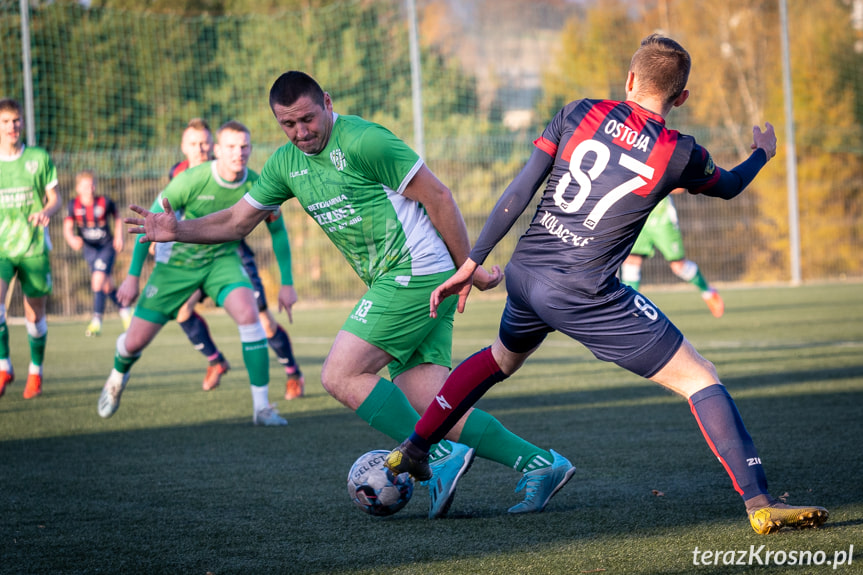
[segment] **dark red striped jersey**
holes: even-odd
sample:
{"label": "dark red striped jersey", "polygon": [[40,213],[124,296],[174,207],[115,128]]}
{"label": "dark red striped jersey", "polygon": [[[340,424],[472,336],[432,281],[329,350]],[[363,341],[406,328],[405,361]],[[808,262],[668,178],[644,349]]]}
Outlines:
{"label": "dark red striped jersey", "polygon": [[172,180],[177,175],[182,172],[189,168],[189,163],[188,159],[179,162],[172,166],[169,172],[169,180]]}
{"label": "dark red striped jersey", "polygon": [[683,187],[694,193],[710,188],[720,176],[708,152],[691,137],[666,128],[664,118],[631,102],[583,99],[568,104],[557,114],[534,144],[553,158],[545,189],[529,228],[520,240],[512,257],[513,263],[526,265],[531,272],[558,286],[588,294],[603,294],[618,287],[616,272],[630,250],[649,213],[673,189]]}
{"label": "dark red striped jersey", "polygon": [[110,220],[117,217],[117,211],[114,202],[108,197],[95,195],[91,205],[84,205],[77,196],[68,202],[66,219],[72,219],[76,226],[78,235],[82,237],[85,243],[93,247],[100,247],[113,242],[113,235]]}

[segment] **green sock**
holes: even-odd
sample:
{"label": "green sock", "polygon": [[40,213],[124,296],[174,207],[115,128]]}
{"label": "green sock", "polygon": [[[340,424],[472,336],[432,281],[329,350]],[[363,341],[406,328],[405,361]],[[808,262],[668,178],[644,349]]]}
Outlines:
{"label": "green sock", "polygon": [[438,443],[432,446],[429,453],[429,461],[433,462],[440,458],[450,454],[452,451],[452,444],[448,440],[444,439]]}
{"label": "green sock", "polygon": [[31,362],[37,366],[41,366],[44,361],[45,351],[47,338],[47,334],[40,337],[34,337],[28,334],[29,345],[30,349]]}
{"label": "green sock", "polygon": [[381,378],[367,397],[357,409],[355,413],[372,427],[399,442],[403,441],[411,435],[420,416],[412,406],[402,391],[393,383],[387,379]]}
{"label": "green sock", "polygon": [[269,361],[267,341],[265,339],[254,342],[242,342],[242,355],[249,377],[252,386],[260,387],[268,385],[269,381]]}
{"label": "green sock", "polygon": [[[400,388],[387,379],[381,378],[368,396],[356,410],[357,415],[375,429],[400,442],[408,438],[413,433],[414,428],[420,417]],[[448,440],[444,439],[432,446],[429,453],[429,460],[433,461],[452,452],[452,445]]]}
{"label": "green sock", "polygon": [[702,292],[709,291],[710,287],[708,283],[703,276],[699,269],[693,278],[688,282],[690,283],[698,288]]}
{"label": "green sock", "polygon": [[114,362],[114,369],[121,373],[128,373],[136,361],[141,357],[140,353],[134,356],[128,357],[124,357],[119,354],[120,353],[115,351]]}
{"label": "green sock", "polygon": [[0,323],[0,359],[7,359],[10,357],[9,350],[9,334],[7,324],[5,321],[2,323]]}
{"label": "green sock", "polygon": [[526,441],[505,428],[496,418],[481,410],[474,409],[466,421],[459,440],[460,442],[475,448],[477,456],[497,462],[519,471],[530,471],[551,465],[553,458],[550,453]]}

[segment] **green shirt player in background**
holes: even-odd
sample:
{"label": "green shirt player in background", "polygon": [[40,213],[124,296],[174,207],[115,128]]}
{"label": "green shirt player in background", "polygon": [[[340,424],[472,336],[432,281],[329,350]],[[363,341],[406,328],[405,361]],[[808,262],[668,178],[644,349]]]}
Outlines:
{"label": "green shirt player in background", "polygon": [[[103,388],[98,405],[99,415],[106,419],[116,412],[132,366],[167,321],[174,318],[192,293],[199,288],[218,305],[224,308],[238,325],[244,362],[250,379],[253,404],[253,421],[256,425],[279,426],[287,423],[270,403],[268,397],[269,367],[267,342],[250,281],[237,253],[238,241],[204,245],[177,242],[156,246],[155,265],[141,296],[128,330],[118,338],[113,368]],[[249,130],[242,124],[231,120],[217,130],[216,160],[186,170],[171,181],[160,196],[178,210],[171,213],[185,220],[192,220],[232,206],[244,196],[258,178],[257,174],[247,168],[251,147]],[[129,275],[137,278],[147,253],[148,244],[139,242],[136,246]],[[297,299],[292,285],[282,285],[279,295],[279,307],[289,308]],[[286,230],[281,227],[268,227],[275,245],[287,246]],[[290,276],[290,260],[279,256],[278,261],[283,279]],[[277,239],[275,230],[280,230],[281,237]],[[130,283],[124,280],[124,288],[128,289]]]}
{"label": "green shirt player in background", "polygon": [[[128,218],[133,233],[145,233],[146,240],[215,243],[240,240],[284,201],[295,197],[306,212],[317,222],[369,288],[343,324],[322,367],[322,387],[376,429],[397,440],[409,435],[419,418],[418,409],[424,409],[433,399],[450,371],[453,321],[456,298],[450,298],[437,318],[429,318],[429,300],[432,290],[467,258],[470,247],[465,223],[449,189],[441,183],[412,149],[386,129],[356,116],[335,115],[330,96],[307,74],[293,70],[280,76],[270,90],[270,107],[290,142],[276,151],[263,168],[260,179],[246,197],[231,208],[204,218],[177,222],[167,201],[164,213],[152,213],[138,206],[131,208],[145,219]],[[446,514],[458,481],[477,454],[525,473],[527,479],[551,466],[554,455],[514,435],[490,414],[474,409],[457,422],[453,431],[431,451],[430,519]],[[525,499],[509,510],[514,512],[541,512],[549,497],[536,482],[524,481],[518,485],[527,486]],[[475,283],[479,289],[491,289],[503,279],[498,267],[490,273],[480,268]],[[377,374],[388,366],[390,380]]]}
{"label": "green shirt player in background", "polygon": [[[653,256],[657,249],[669,264],[672,272],[679,278],[692,284],[698,288],[712,315],[718,318],[724,314],[724,302],[715,289],[710,286],[702,274],[697,264],[685,257],[682,235],[679,226],[677,212],[669,195],[659,203],[649,215],[629,255],[621,266],[621,282],[637,290],[640,285],[642,264],[645,259]],[[685,192],[684,188],[677,188],[672,194]]]}
{"label": "green shirt player in background", "polygon": [[25,146],[21,141],[22,126],[21,107],[14,99],[1,99],[0,104],[0,397],[15,378],[10,356],[9,335],[6,320],[6,300],[11,281],[17,275],[22,288],[26,326],[29,342],[31,360],[23,396],[26,400],[40,395],[42,390],[42,371],[47,335],[46,308],[52,286],[49,253],[51,247],[47,227],[51,217],[63,206],[57,190],[58,183],[56,169],[47,153],[42,148]]}

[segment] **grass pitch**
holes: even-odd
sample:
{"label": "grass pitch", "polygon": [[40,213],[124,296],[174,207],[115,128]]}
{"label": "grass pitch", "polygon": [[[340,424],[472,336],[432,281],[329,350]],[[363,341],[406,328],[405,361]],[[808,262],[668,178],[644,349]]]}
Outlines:
{"label": "grass pitch", "polygon": [[[518,501],[516,471],[479,459],[462,481],[448,519],[427,521],[427,490],[419,486],[407,507],[390,518],[370,518],[353,507],[346,494],[345,477],[353,460],[367,450],[395,445],[329,397],[319,385],[320,366],[348,308],[299,308],[289,331],[307,379],[307,398],[278,404],[291,423],[283,429],[251,426],[251,401],[236,329],[224,314],[208,315],[214,335],[234,367],[216,391],[200,390],[205,363],[175,324],[168,324],[135,367],[119,410],[109,421],[98,418],[95,404],[110,367],[120,320],[108,318],[102,338],[84,339],[85,321],[51,320],[43,397],[25,402],[21,396],[28,355],[24,326],[11,325],[12,355],[20,377],[0,401],[0,573],[198,573],[460,574],[687,573],[863,573],[863,460],[860,448],[863,424],[863,284],[724,290],[726,317],[713,319],[694,290],[645,291],[716,367],[735,399],[764,462],[772,492],[791,503],[824,505],[831,515],[823,529],[758,536],[749,527],[740,498],[702,438],[685,401],[614,366],[594,359],[585,349],[555,333],[516,376],[493,388],[479,404],[524,438],[569,456],[579,471],[541,515],[507,517],[506,508]],[[456,321],[455,360],[460,360],[493,340],[503,300],[476,298]],[[791,551],[831,561],[853,544],[853,554],[841,565],[788,566]],[[750,551],[764,545],[753,566],[726,565],[729,551]],[[726,552],[717,565],[694,565],[694,549]],[[276,401],[284,390],[281,369],[272,361],[271,399]],[[759,566],[768,550],[787,560]]]}

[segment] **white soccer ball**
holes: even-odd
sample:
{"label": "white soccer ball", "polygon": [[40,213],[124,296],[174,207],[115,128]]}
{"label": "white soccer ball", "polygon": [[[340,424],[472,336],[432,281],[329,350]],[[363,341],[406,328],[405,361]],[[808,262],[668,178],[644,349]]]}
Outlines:
{"label": "white soccer ball", "polygon": [[394,514],[405,506],[413,495],[414,480],[407,472],[396,476],[383,465],[389,452],[385,450],[373,450],[364,454],[357,459],[350,470],[347,479],[347,488],[349,497],[358,508],[371,515],[378,516],[385,516]]}

